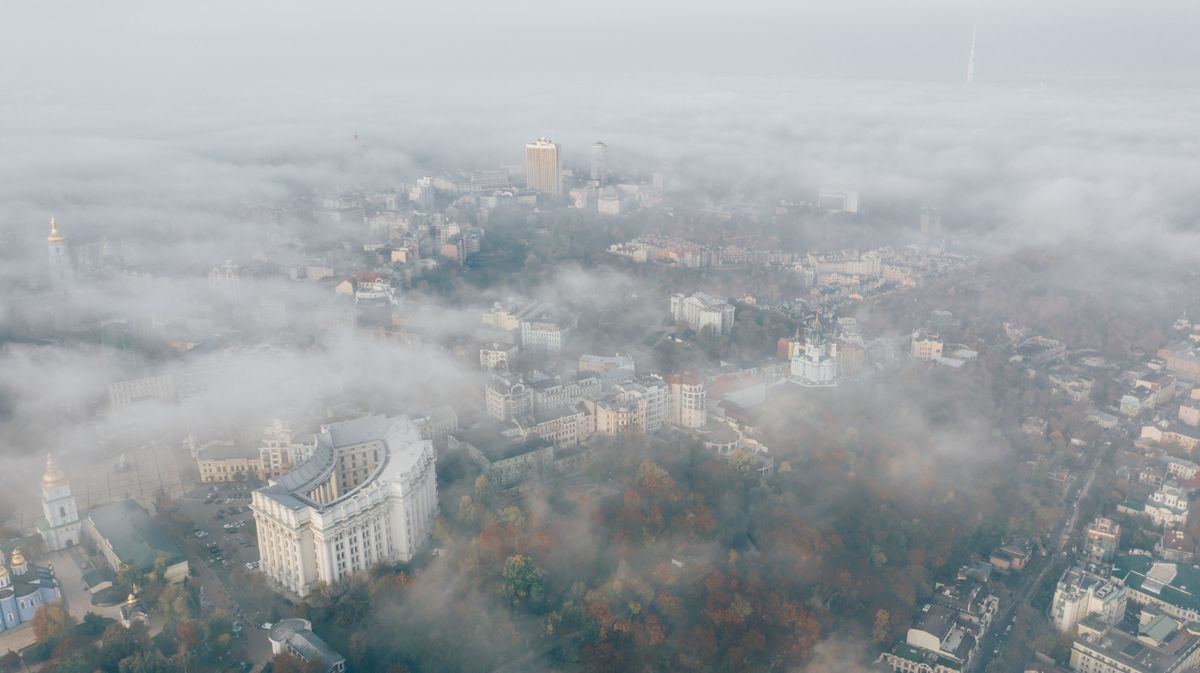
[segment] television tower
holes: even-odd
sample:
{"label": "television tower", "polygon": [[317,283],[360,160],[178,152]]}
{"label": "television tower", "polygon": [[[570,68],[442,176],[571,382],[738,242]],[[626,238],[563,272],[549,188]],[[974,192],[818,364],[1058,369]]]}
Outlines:
{"label": "television tower", "polygon": [[974,82],[975,59],[976,38],[977,26],[973,26],[971,47],[967,66],[966,79],[966,84],[970,85]]}

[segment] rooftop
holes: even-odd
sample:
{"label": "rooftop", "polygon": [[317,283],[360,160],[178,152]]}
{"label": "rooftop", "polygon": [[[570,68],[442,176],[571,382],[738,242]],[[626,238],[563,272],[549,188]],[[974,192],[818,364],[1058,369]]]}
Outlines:
{"label": "rooftop", "polygon": [[306,620],[297,618],[287,618],[275,623],[268,634],[271,641],[288,645],[297,652],[305,661],[314,662],[319,662],[327,669],[339,662],[344,662],[344,657],[337,652],[311,630],[311,623]]}
{"label": "rooftop", "polygon": [[131,499],[120,502],[94,507],[88,511],[88,516],[97,530],[109,543],[118,557],[124,562],[144,571],[150,571],[161,554],[170,565],[185,560],[183,551],[150,516],[147,511]]}

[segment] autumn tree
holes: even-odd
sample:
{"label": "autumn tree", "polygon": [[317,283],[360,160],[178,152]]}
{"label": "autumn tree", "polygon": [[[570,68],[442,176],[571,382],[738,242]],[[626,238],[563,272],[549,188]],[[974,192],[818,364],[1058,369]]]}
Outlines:
{"label": "autumn tree", "polygon": [[62,640],[70,635],[74,622],[72,618],[59,603],[41,605],[37,610],[32,618],[32,626],[35,637],[39,643]]}
{"label": "autumn tree", "polygon": [[514,604],[538,604],[544,596],[543,580],[545,573],[530,557],[522,555],[514,555],[507,559],[503,570],[504,586],[504,595]]}

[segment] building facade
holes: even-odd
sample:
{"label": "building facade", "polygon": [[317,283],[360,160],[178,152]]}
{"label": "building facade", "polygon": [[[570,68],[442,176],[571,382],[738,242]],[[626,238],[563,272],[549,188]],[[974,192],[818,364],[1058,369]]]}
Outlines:
{"label": "building facade", "polygon": [[678,374],[665,377],[670,386],[670,423],[682,427],[694,429],[702,428],[707,425],[707,394],[704,383],[696,376],[689,374]]}
{"label": "building facade", "polygon": [[734,307],[724,299],[702,292],[696,292],[691,295],[676,294],[670,295],[670,312],[674,320],[687,323],[690,328],[700,332],[708,329],[717,336],[727,333],[732,329],[735,314]]}
{"label": "building facade", "polygon": [[32,565],[26,560],[20,549],[14,549],[7,559],[0,552],[0,631],[7,631],[32,621],[36,612],[41,606],[60,601],[62,597],[60,586],[51,568]]}
{"label": "building facade", "polygon": [[42,505],[44,518],[38,528],[47,550],[54,551],[71,547],[79,542],[82,524],[80,519],[76,501],[64,474],[58,466],[53,456],[49,454],[42,480]]}
{"label": "building facade", "polygon": [[251,507],[256,521],[262,570],[276,585],[303,597],[320,585],[332,585],[381,563],[408,561],[430,537],[438,506],[434,451],[431,441],[421,439],[418,426],[406,418],[390,418],[376,415],[324,426],[317,436],[313,454],[305,463],[253,493]]}
{"label": "building facade", "polygon": [[557,196],[562,195],[562,146],[544,138],[540,138],[535,141],[526,145],[526,183],[529,188],[540,192]]}
{"label": "building facade", "polygon": [[1127,602],[1126,592],[1122,585],[1108,578],[1096,575],[1082,568],[1077,567],[1067,569],[1057,584],[1050,613],[1051,621],[1060,633],[1073,635],[1079,622],[1094,614],[1107,624],[1117,624],[1124,618]]}

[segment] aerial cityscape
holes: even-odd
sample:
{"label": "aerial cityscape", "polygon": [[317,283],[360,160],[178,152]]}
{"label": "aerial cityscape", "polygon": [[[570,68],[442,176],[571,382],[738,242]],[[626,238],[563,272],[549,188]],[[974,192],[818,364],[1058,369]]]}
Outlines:
{"label": "aerial cityscape", "polygon": [[0,157],[0,461],[0,673],[553,673],[681,671],[832,673],[1187,673],[1200,667],[1200,83],[1199,6],[1166,0],[1158,10],[1074,0],[968,7],[946,2],[769,3],[574,7],[524,0],[506,8],[472,1],[409,8],[370,1],[173,6],[117,0],[112,7],[21,6],[0,30],[15,67],[0,72]]}

